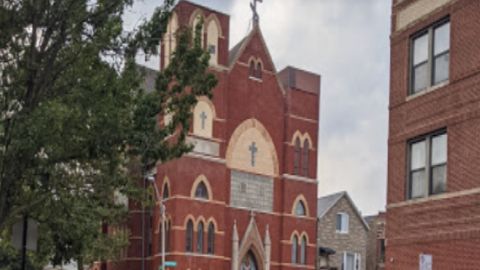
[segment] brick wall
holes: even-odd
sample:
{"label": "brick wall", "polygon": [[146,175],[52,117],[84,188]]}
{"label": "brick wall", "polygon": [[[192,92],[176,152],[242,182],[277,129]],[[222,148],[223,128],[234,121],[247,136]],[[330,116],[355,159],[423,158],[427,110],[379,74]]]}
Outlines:
{"label": "brick wall", "polygon": [[[429,12],[411,21],[407,26],[396,31],[397,16],[411,5],[415,5],[420,0],[404,0],[393,5],[392,22],[391,49],[390,114],[388,166],[387,223],[387,269],[418,269],[420,253],[424,253],[433,255],[433,269],[480,269],[480,249],[478,245],[480,238],[480,146],[478,139],[480,131],[480,1],[470,0],[442,1],[444,4],[431,9],[426,8]],[[449,16],[451,26],[449,80],[447,84],[413,97],[408,97],[410,36],[447,16]],[[447,188],[446,193],[415,200],[406,200],[408,140],[439,129],[446,129],[448,138],[447,177]],[[429,4],[433,1],[420,1]]]}

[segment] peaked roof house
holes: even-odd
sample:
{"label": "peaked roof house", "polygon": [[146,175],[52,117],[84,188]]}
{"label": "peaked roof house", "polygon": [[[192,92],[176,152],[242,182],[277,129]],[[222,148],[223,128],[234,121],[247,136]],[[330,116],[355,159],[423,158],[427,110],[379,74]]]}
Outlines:
{"label": "peaked roof house", "polygon": [[318,249],[317,260],[317,269],[358,270],[366,270],[366,264],[367,238],[368,237],[369,227],[347,192],[341,192],[322,197],[317,200],[317,245]]}

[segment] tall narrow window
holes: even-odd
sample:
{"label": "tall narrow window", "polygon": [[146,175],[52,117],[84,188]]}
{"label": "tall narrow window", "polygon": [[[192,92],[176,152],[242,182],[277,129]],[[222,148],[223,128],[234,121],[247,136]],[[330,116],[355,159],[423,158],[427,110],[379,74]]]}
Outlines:
{"label": "tall narrow window", "polygon": [[185,246],[186,252],[193,252],[193,223],[190,219],[187,223],[186,232],[186,244]]}
{"label": "tall narrow window", "polygon": [[295,236],[293,236],[291,250],[291,258],[292,264],[296,264],[297,263],[298,243],[298,238],[295,234]]}
{"label": "tall narrow window", "polygon": [[307,244],[307,240],[305,236],[303,236],[301,241],[300,252],[300,264],[306,264],[306,254]]}
{"label": "tall narrow window", "polygon": [[215,228],[213,223],[212,221],[209,225],[208,230],[207,243],[207,253],[210,254],[214,254],[215,240]]}
{"label": "tall narrow window", "polygon": [[304,176],[308,177],[309,167],[309,149],[310,145],[308,140],[305,140],[302,153],[302,170],[303,176]]}
{"label": "tall narrow window", "polygon": [[297,137],[295,141],[294,152],[294,173],[295,175],[299,175],[300,173],[300,168],[301,150],[301,143],[299,138]]}
{"label": "tall narrow window", "polygon": [[256,69],[255,65],[255,61],[253,60],[251,60],[249,64],[249,76],[251,77],[255,77],[255,69]]}
{"label": "tall narrow window", "polygon": [[199,222],[197,229],[197,240],[196,251],[199,253],[203,253],[203,249],[204,235],[204,227],[203,222]]}
{"label": "tall narrow window", "polygon": [[410,143],[409,152],[409,189],[408,196],[410,199],[421,198],[430,195],[442,193],[446,191],[447,177],[447,134],[444,132],[440,132],[422,137]]}
{"label": "tall narrow window", "polygon": [[449,80],[449,62],[450,40],[450,23],[447,19],[442,21],[433,25],[427,29],[420,32],[412,38],[411,59],[411,79],[410,94],[414,94],[427,88]]}
{"label": "tall narrow window", "polygon": [[196,190],[195,191],[195,196],[196,198],[208,200],[208,191],[206,186],[204,182],[200,182],[197,186]]}
{"label": "tall narrow window", "polygon": [[255,77],[259,79],[262,79],[263,68],[261,62],[258,62],[256,68],[256,70]]}
{"label": "tall narrow window", "polygon": [[168,185],[166,182],[163,187],[163,192],[162,197],[163,199],[167,199],[169,196],[169,190]]}
{"label": "tall narrow window", "polygon": [[171,221],[167,221],[165,227],[165,249],[166,251],[170,251],[170,241],[171,225]]}

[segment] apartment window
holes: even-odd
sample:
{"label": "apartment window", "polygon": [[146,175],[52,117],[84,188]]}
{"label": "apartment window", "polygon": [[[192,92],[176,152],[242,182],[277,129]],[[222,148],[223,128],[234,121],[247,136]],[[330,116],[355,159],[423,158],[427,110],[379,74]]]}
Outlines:
{"label": "apartment window", "polygon": [[410,94],[414,94],[422,91],[430,87],[449,80],[449,63],[450,41],[450,23],[448,19],[435,24],[419,33],[412,38],[411,45],[411,79]]}
{"label": "apartment window", "polygon": [[447,161],[447,135],[444,131],[431,134],[410,142],[409,147],[409,191],[408,196],[410,199],[421,198],[430,195],[442,193],[446,191],[447,171],[446,173]]}
{"label": "apartment window", "polygon": [[344,213],[338,213],[336,219],[336,229],[337,233],[348,233],[349,229],[349,218],[348,214]]}
{"label": "apartment window", "polygon": [[360,254],[356,253],[345,252],[343,255],[342,269],[345,270],[360,270],[361,268],[361,258]]}

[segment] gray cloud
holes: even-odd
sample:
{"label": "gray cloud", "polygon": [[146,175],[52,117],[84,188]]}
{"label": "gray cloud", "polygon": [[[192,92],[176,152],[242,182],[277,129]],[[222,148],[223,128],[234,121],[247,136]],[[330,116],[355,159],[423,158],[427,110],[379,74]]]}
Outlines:
{"label": "gray cloud", "polygon": [[[384,207],[386,200],[386,186],[388,102],[390,6],[392,1],[378,0],[266,0],[258,7],[261,18],[261,27],[271,54],[279,70],[288,64],[322,74],[322,92],[321,99],[319,156],[318,163],[319,196],[346,189],[362,211],[367,214],[372,214]],[[194,0],[194,2],[228,13],[231,17],[231,34],[230,38],[232,46],[247,34],[250,23],[251,13],[247,0],[228,1],[222,0]],[[149,17],[155,6],[159,4],[158,0],[142,1],[134,7],[131,13],[126,15],[126,24],[132,25],[139,16]],[[150,61],[149,66],[159,66]]]}

